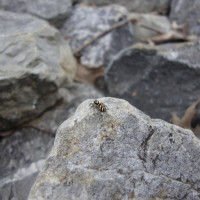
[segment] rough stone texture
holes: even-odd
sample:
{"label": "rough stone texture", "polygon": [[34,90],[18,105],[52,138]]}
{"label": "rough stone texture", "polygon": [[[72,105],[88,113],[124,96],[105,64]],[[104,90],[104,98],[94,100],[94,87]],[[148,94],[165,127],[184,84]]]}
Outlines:
{"label": "rough stone texture", "polygon": [[170,0],[149,0],[151,1],[143,0],[74,0],[74,2],[83,2],[88,4],[105,5],[112,4],[110,3],[120,4],[126,7],[128,10],[137,12],[141,13],[145,13],[154,11],[163,12],[167,12],[167,11],[169,8],[170,4]]}
{"label": "rough stone texture", "polygon": [[44,19],[49,21],[56,25],[60,24],[60,20],[66,19],[66,18],[71,12],[72,8],[72,4],[71,0],[33,0],[35,1],[29,0],[0,0],[0,8],[6,10],[14,12],[18,12],[22,13],[23,12],[27,12]]}
{"label": "rough stone texture", "polygon": [[[65,23],[61,31],[65,37],[65,38],[69,39],[71,46],[74,52],[80,47],[87,41],[90,40],[100,33],[106,30],[116,23],[123,19],[126,19],[128,14],[127,10],[123,7],[118,5],[112,5],[105,7],[92,7],[81,5],[75,7],[73,13],[70,17]],[[84,49],[81,54],[80,61],[82,65],[92,68],[97,68],[102,66],[106,66],[116,53],[117,53],[122,49],[129,46],[133,43],[132,27],[131,23],[114,30],[110,33],[99,39],[93,44]]]}
{"label": "rough stone texture", "polygon": [[176,111],[181,117],[188,106],[199,98],[200,90],[199,86],[200,84],[200,59],[199,55],[200,43],[187,43],[180,45],[168,45],[156,48],[151,48],[148,46],[144,46],[140,45],[132,48],[127,49],[119,53],[110,65],[107,70],[105,79],[107,84],[110,95],[120,97],[126,99],[133,105],[137,107],[149,115],[154,118],[159,118],[167,120],[171,120],[171,112]]}
{"label": "rough stone texture", "polygon": [[44,114],[27,127],[17,131],[11,136],[5,139],[0,142],[0,158],[1,162],[0,173],[0,199],[7,200],[14,198],[22,200],[27,200],[30,189],[34,182],[38,173],[41,169],[44,163],[44,159],[49,151],[51,146],[54,139],[52,136],[54,136],[59,125],[74,113],[77,106],[84,100],[91,98],[96,98],[104,96],[100,92],[90,85],[84,84],[74,84],[70,88],[68,85],[67,89],[62,88],[61,92],[63,96],[64,100],[60,105],[49,111]]}
{"label": "rough stone texture", "polygon": [[[169,19],[165,16],[158,15],[152,14],[145,14],[131,13],[130,15],[138,19],[138,23],[137,24],[133,24],[134,34],[134,41],[137,42],[145,41],[151,38],[152,37],[159,35],[162,33],[164,34],[170,32],[171,30],[171,25]],[[154,30],[156,31],[153,31]]]}
{"label": "rough stone texture", "polygon": [[5,200],[15,199],[26,200],[28,196],[30,190],[35,180],[37,175],[44,163],[44,160],[49,152],[53,142],[52,136],[46,134],[35,130],[30,128],[26,128],[16,132],[11,136],[0,141],[0,153],[1,151],[0,158],[1,162],[0,173],[0,199]]}
{"label": "rough stone texture", "polygon": [[74,58],[68,45],[61,36],[57,30],[50,26],[49,26],[47,22],[40,20],[28,15],[17,14],[0,11],[0,50],[1,54],[0,59],[0,89],[1,93],[0,98],[0,130],[5,130],[17,126],[34,118],[56,103],[59,98],[58,89],[64,82],[71,82],[75,76],[76,68],[76,64]]}
{"label": "rough stone texture", "polygon": [[88,100],[84,102],[77,108],[76,113],[59,127],[57,136],[52,150],[42,170],[30,192],[28,200],[52,200],[57,199],[62,200],[66,199],[71,200],[83,200],[88,199],[93,200],[125,200],[129,199],[142,200],[157,199],[196,200],[200,200],[200,178],[199,174],[200,168],[200,142],[191,131],[177,127],[161,120],[153,120],[123,100],[111,98],[102,98],[98,100],[108,105],[108,110],[104,113],[99,112],[97,109],[89,107],[93,100]]}
{"label": "rough stone texture", "polygon": [[200,1],[198,0],[189,0],[191,1],[185,0],[172,0],[170,14],[170,19],[178,22],[179,23],[185,24],[185,22],[188,26],[190,35],[191,34],[195,34],[200,35],[200,25],[199,21],[200,15],[199,9],[200,11]]}

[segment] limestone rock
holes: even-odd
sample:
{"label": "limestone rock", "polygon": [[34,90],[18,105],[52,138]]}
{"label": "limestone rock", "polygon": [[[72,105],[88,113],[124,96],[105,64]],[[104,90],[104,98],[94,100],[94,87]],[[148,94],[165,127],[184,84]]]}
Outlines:
{"label": "limestone rock", "polygon": [[76,2],[83,2],[89,4],[103,5],[114,4],[112,3],[119,4],[125,6],[128,10],[137,12],[142,13],[146,13],[154,11],[161,12],[162,12],[166,13],[168,10],[170,5],[170,1],[168,0],[149,0],[151,1],[143,0],[106,0],[73,0]]}
{"label": "limestone rock", "polygon": [[199,21],[200,15],[199,9],[200,11],[200,1],[198,0],[189,0],[191,1],[183,0],[172,0],[170,12],[170,19],[173,21],[175,21],[180,24],[184,24],[188,25],[189,33],[191,34],[200,35],[200,25]]}
{"label": "limestone rock", "polygon": [[0,11],[0,50],[1,54],[0,59],[0,89],[1,93],[0,98],[0,130],[5,130],[17,126],[34,118],[50,107],[54,106],[60,98],[58,92],[59,87],[65,82],[71,82],[75,76],[76,68],[76,64],[74,58],[68,45],[61,36],[57,30],[52,27],[46,22],[31,16]]}
{"label": "limestone rock", "polygon": [[[61,31],[65,37],[65,38],[69,39],[71,47],[75,51],[82,46],[85,42],[90,40],[100,33],[110,28],[114,24],[121,20],[126,19],[128,14],[127,10],[123,7],[118,5],[112,5],[105,7],[92,7],[83,5],[79,5],[75,7],[75,8],[71,16],[65,23]],[[117,53],[124,48],[132,45],[133,41],[132,29],[132,25],[130,23],[112,31],[101,38],[97,40],[92,44],[87,47],[81,52],[80,61],[82,65],[92,68],[97,68],[102,66],[106,66],[115,55]]]}
{"label": "limestone rock", "polygon": [[57,136],[52,150],[45,163],[43,168],[30,192],[28,200],[52,200],[57,199],[62,200],[66,199],[71,200],[107,200],[116,199],[121,200],[134,199],[138,200],[161,199],[190,199],[200,200],[200,179],[199,175],[200,167],[200,142],[190,130],[183,129],[160,120],[155,120],[150,118],[124,100],[109,98],[102,98],[98,100],[104,103],[108,106],[108,110],[103,113],[94,108],[91,108],[89,104],[95,101],[91,99],[84,102],[77,108],[76,113],[59,127]]}
{"label": "limestone rock", "polygon": [[35,1],[29,0],[14,0],[16,1],[10,0],[0,0],[0,8],[9,11],[22,13],[23,12],[27,12],[34,15],[39,17],[40,18],[47,20],[58,26],[60,25],[60,21],[67,18],[71,12],[72,8],[72,4],[71,0],[33,0]]}
{"label": "limestone rock", "polygon": [[111,95],[126,99],[133,105],[137,107],[149,115],[154,118],[159,118],[167,120],[171,120],[171,113],[175,111],[181,116],[188,106],[199,98],[200,90],[199,86],[200,84],[200,59],[199,54],[200,42],[194,43],[186,43],[178,45],[173,44],[159,47],[156,48],[142,45],[138,45],[132,48],[129,48],[119,53],[107,69],[105,78],[109,91],[109,95]]}

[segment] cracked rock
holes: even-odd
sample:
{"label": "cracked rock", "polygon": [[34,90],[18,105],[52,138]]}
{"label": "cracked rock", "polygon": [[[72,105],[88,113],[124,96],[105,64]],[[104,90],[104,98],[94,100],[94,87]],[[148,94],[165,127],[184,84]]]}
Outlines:
{"label": "cracked rock", "polygon": [[1,93],[0,98],[0,130],[6,130],[18,126],[35,118],[49,108],[55,105],[60,98],[58,90],[63,83],[71,83],[75,75],[76,69],[76,64],[70,48],[56,29],[50,26],[47,22],[25,14],[19,14],[1,11],[0,14],[0,50],[1,54],[0,59],[0,89]]}
{"label": "cracked rock", "polygon": [[128,48],[118,54],[108,67],[106,72],[105,79],[108,89],[110,95],[128,100],[133,105],[137,107],[149,115],[154,118],[159,118],[170,121],[171,117],[171,113],[176,111],[181,117],[187,107],[199,98],[200,90],[200,56],[199,58],[200,41],[196,42],[186,43],[177,45],[175,44],[164,45],[159,47],[150,47],[147,45],[137,45],[131,48]]}
{"label": "cracked rock", "polygon": [[54,145],[48,157],[42,170],[32,188],[28,200],[62,200],[66,199],[71,200],[109,200],[113,199],[122,200],[132,199],[139,200],[159,199],[196,200],[200,200],[200,178],[199,174],[200,168],[200,142],[190,130],[183,129],[163,121],[152,119],[134,107],[130,105],[127,101],[113,98],[100,98],[99,101],[105,104],[108,108],[106,112],[100,112],[95,108],[93,108],[89,105],[95,101],[91,99],[83,102],[77,109],[74,115],[66,121],[59,127]]}
{"label": "cracked rock", "polygon": [[[124,7],[117,5],[113,5],[102,7],[93,7],[83,5],[79,5],[74,8],[72,15],[67,19],[64,25],[61,30],[66,39],[69,39],[69,42],[74,52],[84,44],[99,34],[106,30],[107,30],[120,21],[126,19],[128,16],[128,11]],[[132,45],[133,41],[132,25],[133,24],[129,23],[119,28],[114,30],[102,37],[98,39],[92,44],[86,47],[80,54],[80,62],[81,64],[90,68],[97,68],[102,66],[106,67],[112,58],[122,49]]]}

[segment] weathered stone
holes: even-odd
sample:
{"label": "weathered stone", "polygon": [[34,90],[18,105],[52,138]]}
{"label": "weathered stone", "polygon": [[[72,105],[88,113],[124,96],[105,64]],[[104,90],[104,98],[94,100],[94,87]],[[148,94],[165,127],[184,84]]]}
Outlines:
{"label": "weathered stone", "polygon": [[56,29],[48,25],[48,23],[28,15],[17,14],[0,11],[0,50],[1,54],[0,59],[0,89],[1,93],[0,98],[0,130],[5,130],[17,126],[34,118],[39,115],[47,109],[55,104],[60,98],[58,92],[59,87],[65,82],[71,82],[75,76],[76,68],[76,64],[74,58],[68,45],[64,40]]}
{"label": "weathered stone", "polygon": [[200,200],[200,179],[199,175],[200,167],[200,142],[190,130],[180,128],[170,124],[161,120],[155,120],[150,118],[123,100],[111,98],[102,98],[98,101],[105,103],[109,109],[105,112],[100,112],[95,108],[91,108],[90,105],[94,100],[88,100],[84,102],[77,108],[76,113],[59,127],[53,149],[47,159],[43,168],[30,192],[28,200],[52,200],[57,199],[62,200],[66,199],[71,200],[83,200],[87,199],[94,200],[106,200],[117,199],[121,200],[134,199],[138,200],[161,199],[165,199]]}
{"label": "weathered stone", "polygon": [[153,14],[145,14],[131,13],[130,15],[138,20],[138,23],[134,24],[133,23],[134,33],[134,41],[137,42],[146,41],[152,37],[162,34],[163,34],[167,33],[171,31],[171,25],[169,20],[166,16],[162,16]]}
{"label": "weathered stone", "polygon": [[29,125],[16,132],[11,136],[2,140],[0,143],[0,158],[1,162],[0,173],[0,199],[7,200],[14,198],[22,200],[26,200],[28,196],[30,189],[34,182],[38,173],[41,169],[45,158],[52,144],[57,129],[61,123],[74,113],[77,106],[84,100],[91,98],[98,98],[103,95],[91,85],[83,84],[74,84],[70,88],[68,85],[67,89],[62,88],[60,92],[62,93],[64,102],[53,109],[45,113],[39,118],[33,122]]}
{"label": "weathered stone", "polygon": [[[126,19],[128,14],[127,10],[123,6],[113,5],[105,7],[92,7],[81,5],[75,7],[73,13],[70,17],[65,23],[61,31],[65,37],[69,39],[71,47],[75,51],[82,46],[85,42],[90,40],[100,33],[110,28],[114,24],[118,22],[123,19]],[[133,41],[132,28],[132,23],[127,24],[117,29],[112,31],[101,38],[96,40],[95,42],[84,49],[81,53],[80,61],[82,65],[92,68],[97,68],[102,66],[106,66],[108,63],[115,55],[117,53],[124,48],[132,45]]]}
{"label": "weathered stone", "polygon": [[25,128],[20,131],[16,131],[13,135],[0,141],[0,153],[1,151],[0,158],[1,162],[0,173],[0,199],[5,200],[15,199],[26,200],[28,196],[30,190],[37,176],[37,175],[44,163],[44,159],[45,159],[53,143],[53,138],[49,135],[31,128]]}
{"label": "weathered stone", "polygon": [[148,46],[138,46],[127,49],[118,54],[108,68],[105,77],[109,92],[109,94],[115,96],[123,98],[129,101],[133,105],[137,107],[149,115],[154,118],[159,118],[167,120],[171,120],[171,114],[174,110],[181,116],[188,106],[199,98],[200,90],[200,64],[200,58],[199,54],[200,42],[195,43],[187,43],[180,45],[168,45],[156,48],[151,48]]}
{"label": "weathered stone", "polygon": [[103,5],[114,4],[120,4],[126,7],[128,10],[137,12],[141,13],[145,13],[155,11],[165,13],[168,11],[170,4],[170,0],[149,0],[151,1],[143,0],[106,0],[74,0],[74,2],[83,2],[89,4]]}
{"label": "weathered stone", "polygon": [[72,4],[71,0],[33,0],[35,1],[29,0],[14,0],[16,1],[10,0],[0,0],[0,8],[3,9],[14,12],[18,12],[22,13],[23,12],[27,12],[34,15],[39,17],[40,18],[47,20],[58,26],[60,25],[60,21],[61,21],[67,18],[71,12],[72,8]]}
{"label": "weathered stone", "polygon": [[200,25],[199,21],[200,15],[199,9],[200,11],[200,1],[198,0],[189,0],[191,1],[183,0],[172,0],[170,12],[170,19],[173,21],[175,21],[180,24],[186,24],[188,25],[189,33],[191,34],[200,35]]}

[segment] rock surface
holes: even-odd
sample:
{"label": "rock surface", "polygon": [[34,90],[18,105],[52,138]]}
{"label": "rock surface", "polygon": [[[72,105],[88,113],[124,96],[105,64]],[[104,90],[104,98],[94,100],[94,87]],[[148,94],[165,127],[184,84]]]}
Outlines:
{"label": "rock surface", "polygon": [[31,188],[36,178],[38,173],[41,169],[44,163],[44,159],[49,151],[52,145],[56,131],[60,124],[73,114],[77,106],[83,101],[89,98],[95,98],[102,97],[102,94],[100,92],[90,85],[84,84],[73,84],[73,86],[68,86],[65,90],[63,87],[61,92],[64,99],[63,103],[51,110],[45,113],[39,118],[33,122],[29,125],[17,131],[12,135],[0,141],[0,158],[1,162],[0,173],[0,199],[7,200],[14,198],[22,200],[27,200],[28,195]]}
{"label": "rock surface", "polygon": [[37,175],[44,163],[44,159],[45,159],[53,143],[53,137],[44,133],[31,128],[26,128],[19,131],[17,131],[11,136],[0,141],[0,158],[1,162],[0,173],[0,199],[5,200],[15,199],[26,200],[28,196],[30,190],[37,176]]}
{"label": "rock surface", "polygon": [[[100,33],[110,28],[114,24],[121,20],[126,19],[128,14],[127,10],[123,7],[118,5],[112,5],[105,7],[92,7],[83,5],[75,6],[73,13],[70,17],[65,23],[61,31],[65,37],[65,38],[69,39],[71,47],[75,51],[82,46],[85,42],[90,40]],[[133,44],[132,26],[129,22],[128,24],[121,27],[117,29],[112,31],[99,39],[92,44],[85,48],[81,53],[80,59],[80,63],[85,66],[92,68],[97,68],[102,66],[106,66],[115,55],[117,53],[124,48],[129,46]]]}
{"label": "rock surface", "polygon": [[165,14],[168,10],[170,5],[170,1],[168,0],[152,0],[148,1],[144,0],[107,0],[76,0],[76,2],[83,2],[89,4],[103,5],[114,4],[120,4],[126,7],[128,10],[137,12],[141,13],[145,13],[154,11],[161,12],[165,12]]}
{"label": "rock surface", "polygon": [[74,58],[68,45],[64,40],[56,29],[48,25],[48,23],[28,15],[17,14],[0,11],[0,28],[1,32],[0,37],[0,50],[1,54],[0,59],[0,89],[1,93],[0,100],[0,130],[5,130],[17,126],[34,118],[50,107],[54,106],[59,99],[58,88],[65,82],[71,82],[75,76],[76,68],[76,64]]}
{"label": "rock surface", "polygon": [[121,200],[134,199],[138,200],[161,199],[193,199],[197,200],[200,199],[200,179],[199,175],[200,167],[200,142],[191,131],[169,124],[161,120],[155,120],[150,118],[123,100],[111,98],[102,98],[98,100],[108,105],[108,110],[103,113],[99,112],[96,108],[91,108],[92,99],[84,102],[77,108],[76,113],[59,127],[57,136],[52,150],[29,195],[29,200],[52,200],[56,199],[83,200],[87,199],[96,200],[104,200],[117,199]]}
{"label": "rock surface", "polygon": [[188,26],[189,32],[191,34],[200,35],[200,25],[199,21],[200,15],[199,9],[200,11],[200,1],[198,0],[189,0],[191,1],[183,0],[172,0],[170,12],[170,18],[173,22],[173,20],[180,24],[185,24],[185,22]]}
{"label": "rock surface", "polygon": [[72,4],[71,0],[33,0],[35,1],[29,0],[0,0],[0,8],[9,11],[23,13],[23,12],[27,12],[34,15],[38,17],[49,21],[56,25],[60,25],[60,21],[67,18],[71,12],[72,8]]}
{"label": "rock surface", "polygon": [[183,115],[184,110],[192,103],[199,98],[200,90],[199,86],[200,84],[200,59],[199,54],[200,42],[195,43],[187,43],[180,45],[168,45],[155,48],[152,47],[139,45],[135,47],[127,49],[119,53],[110,65],[107,70],[105,79],[107,84],[110,95],[126,99],[133,105],[137,107],[149,115],[154,118],[159,118],[167,120],[171,120],[171,112],[176,111],[179,115]]}

